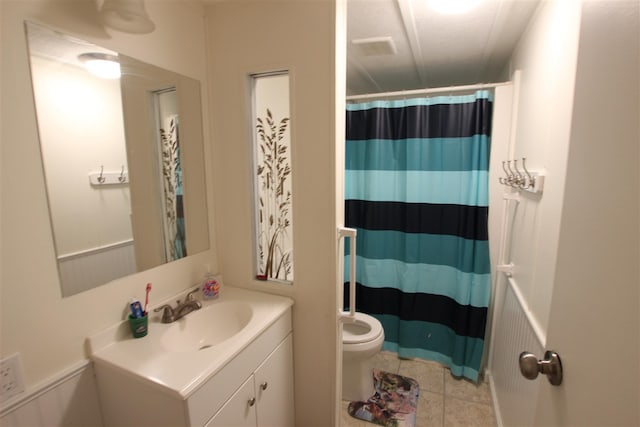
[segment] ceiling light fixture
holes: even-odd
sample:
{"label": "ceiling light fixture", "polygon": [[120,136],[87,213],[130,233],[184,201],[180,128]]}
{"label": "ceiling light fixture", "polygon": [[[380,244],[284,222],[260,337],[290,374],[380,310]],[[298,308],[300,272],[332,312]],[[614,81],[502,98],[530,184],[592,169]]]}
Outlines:
{"label": "ceiling light fixture", "polygon": [[78,56],[78,58],[89,72],[96,76],[107,79],[115,79],[120,78],[121,73],[120,70],[120,65],[116,56],[103,53],[92,52],[88,53],[84,53]]}
{"label": "ceiling light fixture", "polygon": [[442,14],[447,14],[449,15],[466,13],[476,8],[483,0],[426,0],[429,7],[438,12]]}
{"label": "ceiling light fixture", "polygon": [[114,29],[124,32],[138,34],[143,34],[152,32],[155,28],[155,24],[151,20],[147,14],[144,4],[144,0],[105,0],[101,9],[102,19],[105,25]]}

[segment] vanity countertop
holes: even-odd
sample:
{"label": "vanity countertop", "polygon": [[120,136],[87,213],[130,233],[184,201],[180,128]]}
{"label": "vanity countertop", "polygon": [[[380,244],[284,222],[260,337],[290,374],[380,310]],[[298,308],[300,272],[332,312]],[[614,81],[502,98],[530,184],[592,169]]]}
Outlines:
{"label": "vanity countertop", "polygon": [[[289,298],[225,285],[221,291],[219,298],[212,300],[203,300],[201,309],[193,312],[175,322],[166,324],[160,322],[160,315],[150,315],[147,337],[133,339],[127,321],[92,336],[88,340],[92,360],[98,364],[107,364],[125,373],[142,379],[173,395],[186,399],[203,383],[214,375],[271,325],[279,319],[293,304],[293,300]],[[201,313],[211,313],[218,308],[222,312],[228,312],[231,304],[237,304],[244,307],[252,307],[246,326],[243,322],[238,332],[224,335],[218,343],[198,349],[180,347],[180,343],[172,342],[173,348],[168,350],[166,340],[172,334],[188,327],[189,317]],[[209,321],[205,327],[215,328],[222,326]]]}

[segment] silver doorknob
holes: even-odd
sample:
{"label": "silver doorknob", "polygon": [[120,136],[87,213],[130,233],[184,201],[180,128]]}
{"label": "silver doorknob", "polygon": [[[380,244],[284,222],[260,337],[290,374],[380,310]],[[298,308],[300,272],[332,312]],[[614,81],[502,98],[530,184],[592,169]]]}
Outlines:
{"label": "silver doorknob", "polygon": [[555,351],[546,351],[545,353],[544,360],[540,360],[533,354],[529,352],[522,352],[519,357],[519,362],[520,370],[523,376],[528,379],[533,380],[537,378],[539,373],[545,374],[551,384],[557,386],[562,383],[563,376],[562,365],[560,357]]}

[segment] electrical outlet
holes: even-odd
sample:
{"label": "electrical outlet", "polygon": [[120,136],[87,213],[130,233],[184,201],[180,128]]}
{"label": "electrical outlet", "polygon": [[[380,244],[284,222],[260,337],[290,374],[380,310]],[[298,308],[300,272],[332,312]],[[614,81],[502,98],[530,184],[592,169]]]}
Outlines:
{"label": "electrical outlet", "polygon": [[0,361],[0,402],[5,401],[14,396],[24,391],[24,385],[21,360],[19,354],[16,353]]}

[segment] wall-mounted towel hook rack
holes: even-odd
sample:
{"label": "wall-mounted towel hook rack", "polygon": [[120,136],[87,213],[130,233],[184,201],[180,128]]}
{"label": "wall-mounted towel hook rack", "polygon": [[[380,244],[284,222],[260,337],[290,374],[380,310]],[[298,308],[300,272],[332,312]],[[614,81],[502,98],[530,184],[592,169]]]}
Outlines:
{"label": "wall-mounted towel hook rack", "polygon": [[[518,190],[522,190],[533,193],[538,194],[542,192],[544,180],[544,175],[542,172],[530,171],[526,168],[526,158],[522,157],[522,164],[523,172],[517,167],[518,159],[502,161],[502,167],[505,173],[506,177],[499,177],[498,180],[500,184],[512,187]],[[513,170],[511,164],[513,161]]]}

